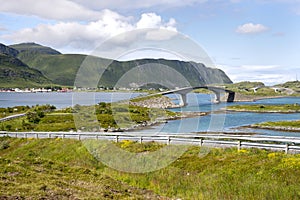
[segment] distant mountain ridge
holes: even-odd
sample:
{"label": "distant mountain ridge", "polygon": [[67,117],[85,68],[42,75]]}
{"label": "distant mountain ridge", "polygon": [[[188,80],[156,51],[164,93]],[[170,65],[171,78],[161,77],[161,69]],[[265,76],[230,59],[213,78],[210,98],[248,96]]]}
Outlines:
{"label": "distant mountain ridge", "polygon": [[[82,63],[87,57],[90,59],[87,55],[75,54],[62,54],[57,50],[34,43],[21,43],[23,44],[9,45],[11,46],[0,45],[0,53],[4,54],[18,60],[24,64],[24,67],[28,67],[31,69],[35,69],[44,78],[55,84],[67,86],[74,86],[76,75]],[[106,68],[100,80],[98,86],[101,87],[114,87],[121,77],[126,73],[141,65],[152,65],[159,64],[167,66],[175,70],[189,81],[192,86],[199,86],[200,84],[225,83],[232,83],[228,76],[221,70],[217,69],[208,68],[204,65],[200,63],[188,62],[175,60],[157,59],[143,59],[128,61],[117,61],[98,57],[91,58],[94,63],[97,63],[97,69],[90,68],[93,71]],[[127,81],[129,81],[127,86],[130,87],[130,84],[136,83],[137,77],[133,76]],[[94,73],[95,77],[91,77],[91,79],[95,79],[99,78],[97,73]],[[107,68],[105,64],[110,64]],[[160,70],[156,72],[160,75]],[[147,72],[140,71],[142,74]]]}
{"label": "distant mountain ridge", "polygon": [[6,55],[10,56],[15,57],[19,54],[19,51],[13,48],[11,48],[5,45],[0,43],[0,53]]}
{"label": "distant mountain ridge", "polygon": [[46,85],[51,84],[51,81],[45,77],[43,75],[41,72],[35,69],[29,67],[21,61],[18,59],[8,55],[2,54],[0,54],[0,88],[22,87],[39,87],[43,85]]}
{"label": "distant mountain ridge", "polygon": [[20,43],[22,44],[18,44],[10,45],[9,47],[18,51],[18,54],[26,53],[39,54],[56,55],[61,54],[60,52],[56,50],[49,47],[44,46],[34,43]]}

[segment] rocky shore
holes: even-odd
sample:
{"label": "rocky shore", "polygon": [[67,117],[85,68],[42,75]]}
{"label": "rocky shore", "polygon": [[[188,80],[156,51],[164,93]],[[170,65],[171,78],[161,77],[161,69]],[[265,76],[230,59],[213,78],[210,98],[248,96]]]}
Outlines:
{"label": "rocky shore", "polygon": [[[179,120],[185,118],[190,118],[208,115],[210,113],[204,112],[178,112],[177,115],[173,116],[168,116],[156,119],[157,120],[151,121],[144,121],[138,124],[135,124],[128,128],[117,128],[119,129],[114,128],[110,128],[101,130],[101,131],[106,132],[116,132],[133,131],[145,129],[152,127],[150,126],[155,126],[164,123],[168,123],[168,121],[173,120]],[[158,97],[153,97],[148,99],[144,99],[140,101],[129,101],[129,104],[135,106],[150,108],[160,108],[158,109],[176,108],[180,106],[171,101],[171,99],[165,96],[160,96]]]}
{"label": "rocky shore", "polygon": [[175,103],[171,101],[171,99],[165,96],[161,96],[159,97],[155,97],[139,101],[130,101],[129,104],[135,106],[151,108],[162,108],[160,109],[172,108],[179,107]]}

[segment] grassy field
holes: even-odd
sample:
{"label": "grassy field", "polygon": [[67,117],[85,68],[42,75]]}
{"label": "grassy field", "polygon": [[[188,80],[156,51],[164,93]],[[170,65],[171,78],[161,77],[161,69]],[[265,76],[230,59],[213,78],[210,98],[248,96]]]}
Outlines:
{"label": "grassy field", "polygon": [[[60,110],[46,110],[47,106],[26,107],[21,112],[27,112],[26,116],[19,118],[3,122],[0,122],[0,130],[3,131],[79,131],[77,130],[86,131],[90,131],[95,129],[95,124],[97,125],[97,130],[100,127],[104,129],[110,129],[129,128],[136,126],[148,125],[149,123],[156,122],[172,116],[176,116],[176,113],[167,110],[152,108],[147,108],[123,104],[119,104],[103,103],[103,102],[93,106],[83,106],[75,105],[74,108],[68,108]],[[16,114],[17,111],[12,108],[10,109],[6,108],[4,113],[8,113],[12,110],[12,114]],[[90,126],[87,122],[95,120],[99,123],[92,123]],[[76,124],[73,122],[77,119]],[[21,106],[19,110],[23,109]],[[82,122],[81,119],[85,119]]]}
{"label": "grassy field", "polygon": [[[238,151],[234,148],[230,149],[211,149],[207,156],[203,157],[199,156],[200,147],[190,147],[187,152],[166,168],[153,172],[141,174],[135,174],[116,171],[103,165],[94,158],[80,141],[68,139],[15,139],[14,138],[0,138],[0,198],[23,198],[40,199],[44,198],[53,199],[177,199],[286,199],[300,199],[300,186],[299,182],[300,170],[300,156],[254,149]],[[126,141],[114,144],[127,151],[148,153],[164,146],[156,143],[148,143],[142,144]]]}
{"label": "grassy field", "polygon": [[257,124],[251,125],[251,127],[258,128],[271,128],[284,130],[287,129],[293,130],[294,129],[300,129],[300,120],[296,120],[294,121],[285,121],[269,122],[265,122]]}
{"label": "grassy field", "polygon": [[298,104],[292,104],[274,105],[269,105],[257,104],[255,105],[240,105],[228,106],[227,109],[229,111],[249,112],[276,112],[287,113],[291,113],[300,112],[300,105]]}

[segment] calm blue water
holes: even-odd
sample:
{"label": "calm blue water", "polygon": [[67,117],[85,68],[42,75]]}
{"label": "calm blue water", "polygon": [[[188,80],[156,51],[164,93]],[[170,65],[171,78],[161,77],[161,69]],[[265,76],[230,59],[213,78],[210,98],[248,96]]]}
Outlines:
{"label": "calm blue water", "polygon": [[[247,132],[268,135],[273,135],[296,136],[300,136],[300,132],[296,133],[292,132],[275,131],[269,130],[243,128],[243,129],[237,127],[268,121],[296,120],[300,119],[300,113],[290,114],[268,113],[259,113],[237,112],[225,112],[227,113],[212,114],[202,117],[170,121],[166,124],[162,124],[153,128],[151,131],[156,132],[169,132],[173,133],[194,132],[219,131],[234,132]],[[214,111],[219,111],[224,108],[228,105],[245,104],[287,104],[300,103],[300,98],[298,97],[279,98],[258,100],[254,102],[245,102],[225,103],[215,104],[211,103],[213,99],[213,96],[205,94],[195,94],[191,93],[193,94],[188,94],[188,106],[182,108],[170,109],[177,112],[184,111],[199,111],[203,112]],[[173,94],[169,96],[172,98],[177,98]],[[175,102],[178,100],[174,100]]]}
{"label": "calm blue water", "polygon": [[21,105],[28,105],[30,106],[40,104],[38,105],[46,104],[50,104],[55,106],[58,108],[62,108],[69,107],[76,104],[76,103],[80,103],[86,105],[90,105],[95,104],[101,102],[114,102],[131,98],[138,96],[141,93],[137,93],[113,92],[114,93],[106,92],[82,92],[58,93],[54,92],[48,93],[2,93],[0,91],[0,107],[11,107]]}
{"label": "calm blue water", "polygon": [[[300,118],[300,113],[292,114],[262,113],[250,113],[244,112],[240,113],[236,112],[228,112],[226,113],[211,114],[203,117],[201,117],[170,121],[167,123],[154,127],[150,130],[145,130],[143,131],[175,133],[180,133],[210,131],[246,132],[271,135],[300,136],[300,132],[297,133],[255,129],[241,129],[237,127],[268,121],[299,120]],[[68,107],[77,104],[75,103],[89,105],[101,102],[113,102],[132,98],[141,94],[137,93],[118,93],[120,92],[110,93],[101,92],[95,93],[88,92],[72,93],[0,93],[0,107],[10,107],[20,105],[24,105],[49,104],[54,105],[58,108]],[[219,104],[211,103],[214,96],[204,94],[196,94],[192,93],[188,95],[188,106],[183,108],[171,109],[176,112],[185,111],[198,111],[202,112],[215,111],[219,111],[228,105],[243,104],[287,104],[300,103],[300,98],[298,97],[283,98],[269,99],[265,99],[254,102],[223,103]],[[170,97],[177,101],[175,95],[170,95]]]}

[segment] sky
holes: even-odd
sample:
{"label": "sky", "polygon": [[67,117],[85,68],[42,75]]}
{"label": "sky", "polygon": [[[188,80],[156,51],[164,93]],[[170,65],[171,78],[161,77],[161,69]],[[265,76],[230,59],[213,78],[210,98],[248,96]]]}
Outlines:
{"label": "sky", "polygon": [[[216,67],[222,69],[234,82],[245,81],[263,81],[267,86],[288,81],[293,81],[300,77],[300,0],[171,0],[115,0],[111,1],[95,0],[7,0],[0,0],[0,42],[7,45],[26,42],[33,42],[54,48],[63,53],[83,53],[88,54],[104,42],[113,37],[139,29],[150,28],[165,29],[185,36],[199,45],[211,59]],[[147,51],[134,53],[122,59],[131,59],[143,57],[157,57],[158,52],[152,54]],[[167,58],[174,58],[168,53],[162,54]]]}

